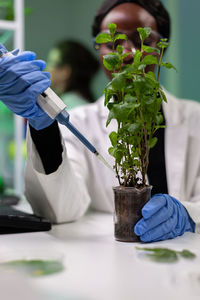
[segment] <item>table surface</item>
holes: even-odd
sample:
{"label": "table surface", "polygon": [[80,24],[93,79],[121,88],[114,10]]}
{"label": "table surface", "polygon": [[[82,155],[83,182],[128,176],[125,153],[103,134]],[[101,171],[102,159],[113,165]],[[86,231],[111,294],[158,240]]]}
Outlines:
{"label": "table surface", "polygon": [[[200,237],[198,234],[186,233],[182,236],[172,240],[148,244],[134,243],[126,243],[115,241],[113,233],[113,218],[110,214],[90,212],[77,222],[52,226],[52,230],[48,232],[2,235],[0,237],[0,262],[10,259],[39,258],[52,258],[61,259],[65,267],[63,272],[52,275],[30,279],[29,283],[33,289],[49,295],[46,299],[99,300],[120,300],[167,299],[173,300],[178,299],[184,300],[200,299]],[[176,263],[159,263],[149,260],[144,253],[136,249],[136,246],[161,247],[167,247],[171,249],[178,250],[188,249],[194,252],[198,256],[193,260],[188,260],[181,258]]]}

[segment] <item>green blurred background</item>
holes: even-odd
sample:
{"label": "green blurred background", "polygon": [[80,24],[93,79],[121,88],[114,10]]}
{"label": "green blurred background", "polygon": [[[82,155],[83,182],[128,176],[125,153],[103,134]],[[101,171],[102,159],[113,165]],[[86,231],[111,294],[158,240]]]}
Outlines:
{"label": "green blurred background", "polygon": [[[80,40],[92,50],[91,27],[94,14],[96,10],[103,1],[99,0],[59,0],[55,1],[51,0],[25,0],[26,7],[32,7],[32,14],[26,17],[25,28],[26,28],[25,37],[25,48],[36,52],[41,59],[46,59],[48,50],[52,47],[54,43],[68,37]],[[200,97],[198,91],[199,78],[198,77],[198,66],[200,65],[198,57],[198,53],[200,46],[200,39],[199,30],[200,26],[199,22],[200,0],[164,0],[162,1],[170,13],[172,21],[172,36],[169,49],[164,60],[168,60],[175,65],[178,71],[177,73],[171,70],[162,75],[162,83],[168,90],[178,96],[193,99],[200,101]],[[94,79],[94,90],[97,97],[101,95],[104,84],[106,80],[102,72]]]}

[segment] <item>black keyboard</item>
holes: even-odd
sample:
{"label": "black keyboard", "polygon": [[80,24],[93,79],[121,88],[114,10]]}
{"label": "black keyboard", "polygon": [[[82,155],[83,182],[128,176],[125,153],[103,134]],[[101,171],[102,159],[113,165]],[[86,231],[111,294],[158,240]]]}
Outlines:
{"label": "black keyboard", "polygon": [[47,231],[51,229],[51,223],[47,220],[41,217],[18,210],[10,206],[8,206],[0,205],[0,234],[17,233],[28,232],[43,231]]}

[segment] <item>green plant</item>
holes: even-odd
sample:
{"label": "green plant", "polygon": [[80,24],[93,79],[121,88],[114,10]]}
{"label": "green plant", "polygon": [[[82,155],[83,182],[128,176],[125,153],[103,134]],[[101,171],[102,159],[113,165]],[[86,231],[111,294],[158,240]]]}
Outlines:
{"label": "green plant", "polygon": [[[3,19],[6,20],[14,20],[14,5],[13,0],[0,0],[0,9],[2,10],[3,14]],[[25,7],[24,10],[24,14],[26,15],[30,15],[32,11],[30,7]]]}
{"label": "green plant", "polygon": [[[97,44],[112,43],[112,51],[103,57],[103,63],[106,69],[112,72],[112,80],[109,82],[104,91],[105,95],[105,104],[109,110],[106,126],[108,126],[112,119],[117,120],[117,131],[111,132],[109,136],[112,146],[108,150],[110,154],[115,158],[114,168],[120,185],[139,188],[146,186],[146,175],[149,162],[149,150],[156,144],[157,139],[154,135],[156,131],[163,126],[163,117],[160,111],[162,101],[167,101],[159,81],[160,70],[162,66],[169,68],[174,68],[171,64],[162,62],[164,50],[168,45],[167,40],[162,38],[157,45],[158,49],[145,45],[145,39],[149,37],[151,33],[151,28],[138,28],[141,44],[141,48],[134,53],[124,53],[123,46],[119,44],[115,50],[115,42],[119,40],[127,40],[126,34],[116,34],[116,24],[110,23],[108,27],[110,33],[100,33],[96,39]],[[133,63],[124,66],[124,58],[133,54]],[[157,76],[151,71],[146,71],[146,67],[151,65],[157,65]],[[137,176],[140,172],[141,176]]]}
{"label": "green plant", "polygon": [[149,258],[157,262],[174,262],[178,260],[178,256],[180,256],[187,259],[193,259],[197,256],[195,254],[190,251],[185,249],[181,251],[177,251],[166,248],[144,248],[136,247],[136,249],[146,251],[149,253],[147,254]]}
{"label": "green plant", "polygon": [[[0,0],[0,19],[8,21],[13,21],[14,19],[14,4],[13,0]],[[5,30],[7,31],[2,31],[0,35],[0,43],[5,44],[6,44],[13,35],[13,30]],[[24,15],[27,16],[31,14],[32,13],[32,9],[29,7],[24,7]]]}

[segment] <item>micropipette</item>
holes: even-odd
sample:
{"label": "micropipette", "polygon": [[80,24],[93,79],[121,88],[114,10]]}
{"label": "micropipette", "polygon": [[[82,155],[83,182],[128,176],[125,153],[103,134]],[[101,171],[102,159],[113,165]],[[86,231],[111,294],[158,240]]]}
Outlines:
{"label": "micropipette", "polygon": [[[109,168],[113,171],[115,171],[113,169],[106,161],[103,157],[89,141],[80,133],[78,129],[73,126],[69,120],[70,115],[69,114],[65,109],[66,109],[66,105],[64,103],[56,94],[51,88],[47,88],[43,93],[37,96],[37,104],[48,114],[50,118],[55,119],[60,123],[66,126],[83,144],[93,153]],[[14,55],[10,52],[4,52],[1,48],[0,53],[0,57],[5,56],[9,56]]]}
{"label": "micropipette", "polygon": [[70,114],[65,110],[66,106],[64,103],[56,94],[51,88],[47,88],[42,94],[37,97],[37,102],[40,107],[53,119],[55,119],[60,123],[65,126],[83,143],[90,151],[96,155],[98,159],[102,161],[106,166],[114,172],[113,168],[112,168],[104,158],[88,140],[81,134],[79,130],[73,126],[69,120]]}

